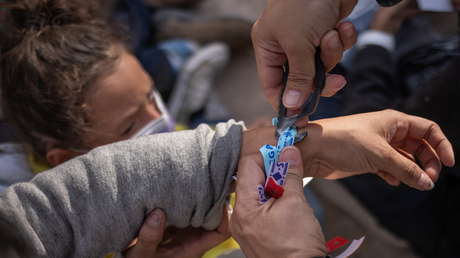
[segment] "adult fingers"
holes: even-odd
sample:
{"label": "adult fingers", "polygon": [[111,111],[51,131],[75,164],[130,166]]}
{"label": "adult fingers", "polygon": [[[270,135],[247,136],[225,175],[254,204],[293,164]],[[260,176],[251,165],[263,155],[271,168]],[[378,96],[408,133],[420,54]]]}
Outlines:
{"label": "adult fingers", "polygon": [[377,174],[380,177],[389,184],[393,186],[398,186],[400,185],[400,181],[387,172],[383,171],[378,171]]}
{"label": "adult fingers", "polygon": [[[333,96],[347,85],[347,80],[342,75],[336,74],[326,74],[326,84],[322,93],[321,94],[322,97],[331,97]],[[287,116],[291,116],[299,113],[303,110],[299,109],[289,109],[291,110],[287,110]],[[301,122],[301,120],[297,121],[296,125],[299,126],[306,126],[306,122],[308,121],[308,117],[306,121]]]}
{"label": "adult fingers", "polygon": [[390,145],[386,145],[384,150],[380,151],[380,156],[378,162],[377,162],[379,170],[387,172],[397,179],[414,188],[421,190],[430,190],[434,187],[434,183],[426,173],[413,161],[407,158],[392,147]]}
{"label": "adult fingers", "polygon": [[408,136],[417,139],[424,139],[435,151],[442,163],[447,166],[451,167],[455,165],[455,157],[452,145],[440,128],[439,125],[432,121],[422,118],[414,116],[409,116]]}
{"label": "adult fingers", "polygon": [[[289,109],[296,109],[300,107],[308,97],[314,87],[313,82],[315,74],[313,53],[307,49],[297,51],[305,56],[310,56],[311,60],[306,59],[300,60],[298,55],[291,57],[288,52],[290,69],[286,88],[283,95],[283,104]],[[352,23],[344,23],[339,26],[340,31],[332,30],[325,34],[322,39],[320,44],[321,50],[321,58],[328,72],[341,60],[343,52],[346,48],[350,48],[356,41],[356,32]],[[328,97],[332,96],[346,85],[346,81],[344,77],[340,75],[329,75],[326,79],[326,84],[322,95]],[[266,95],[276,95],[275,89],[271,89]],[[273,74],[274,74],[276,67],[271,67]],[[277,77],[276,80],[281,79]]]}
{"label": "adult fingers", "polygon": [[279,106],[280,98],[284,86],[283,81],[283,65],[285,61],[277,65],[270,64],[268,61],[269,57],[265,58],[264,56],[266,51],[262,49],[262,50],[255,49],[255,52],[262,52],[256,56],[258,74],[261,81],[262,89],[264,95],[274,110],[277,110]]}
{"label": "adult fingers", "polygon": [[228,236],[230,236],[229,223],[233,209],[230,204],[224,207],[224,211],[222,221],[218,228],[215,231],[221,234],[228,234]]}
{"label": "adult fingers", "polygon": [[313,84],[316,70],[315,65],[315,55],[316,51],[314,47],[307,44],[308,43],[303,44],[299,42],[289,48],[285,49],[288,58],[289,66],[289,74],[287,78],[287,83],[286,88],[283,94],[283,103],[286,108],[291,109],[299,109],[302,105],[312,92],[314,86]]}
{"label": "adult fingers", "polygon": [[257,69],[263,92],[265,96],[275,110],[279,107],[279,102],[283,87],[283,66],[288,59],[278,44],[267,44],[267,42],[271,42],[272,38],[268,36],[266,32],[269,31],[259,20],[254,24],[251,35],[253,43],[257,67]]}
{"label": "adult fingers", "polygon": [[294,146],[290,146],[283,149],[279,158],[279,162],[288,162],[289,164],[288,171],[285,182],[284,186],[286,190],[285,194],[294,193],[301,193],[303,197],[303,185],[302,181],[303,175],[303,164],[301,156],[299,149]]}
{"label": "adult fingers", "polygon": [[341,61],[344,51],[352,47],[356,42],[357,38],[357,34],[354,25],[350,22],[345,22],[338,24],[338,25],[336,30],[330,30],[322,37],[320,45],[321,51],[321,58],[326,69],[326,71],[330,71]]}
{"label": "adult fingers", "polygon": [[[282,86],[282,71],[281,67],[272,67],[261,64],[258,69],[264,83],[263,90],[265,96],[275,110],[279,107],[279,102]],[[346,86],[347,82],[344,76],[336,74],[327,74],[326,77],[325,87],[322,93],[322,97],[332,97],[339,91]],[[297,112],[293,111],[292,114],[294,114]]]}
{"label": "adult fingers", "polygon": [[342,42],[343,49],[346,50],[350,49],[356,43],[357,39],[357,34],[355,26],[350,22],[342,22],[337,25],[337,31],[339,32],[340,38]]}
{"label": "adult fingers", "polygon": [[247,205],[252,207],[260,205],[259,200],[259,196],[256,188],[260,185],[264,185],[265,179],[265,174],[263,168],[263,163],[262,158],[259,153],[245,157],[240,160],[238,168],[237,176],[236,193],[236,205]]}
{"label": "adult fingers", "polygon": [[342,58],[343,50],[344,52],[344,47],[342,42],[340,38],[339,32],[336,30],[331,30],[325,34],[321,40],[320,46],[321,50],[321,58],[325,67],[326,71],[332,70]]}
{"label": "adult fingers", "polygon": [[322,94],[323,97],[331,97],[333,96],[339,91],[346,86],[347,82],[344,76],[336,74],[327,74],[326,77],[326,84]]}
{"label": "adult fingers", "polygon": [[430,177],[433,181],[437,181],[440,171],[441,173],[442,166],[441,162],[437,154],[433,148],[428,144],[426,140],[422,139],[409,138],[404,141],[403,147],[401,145],[401,149],[412,155],[418,162],[423,169]]}
{"label": "adult fingers", "polygon": [[131,248],[127,251],[126,256],[128,258],[154,257],[158,247],[162,240],[165,229],[165,215],[160,209],[156,209],[152,211],[143,225],[139,233],[137,244]]}

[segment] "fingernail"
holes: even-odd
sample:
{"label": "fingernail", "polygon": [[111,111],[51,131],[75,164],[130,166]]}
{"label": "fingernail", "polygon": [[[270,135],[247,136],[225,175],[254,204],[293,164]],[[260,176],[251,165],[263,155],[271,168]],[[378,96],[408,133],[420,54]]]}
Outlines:
{"label": "fingernail", "polygon": [[294,147],[290,146],[292,147],[287,147],[282,150],[279,160],[284,162],[288,162],[290,168],[295,168],[299,165],[300,161],[299,162],[300,156],[299,151]]}
{"label": "fingernail", "polygon": [[428,190],[432,190],[434,188],[434,184],[432,180],[431,180],[427,174],[422,173],[418,181],[418,185],[422,187],[424,189]]}
{"label": "fingernail", "polygon": [[147,223],[152,226],[155,227],[159,227],[161,225],[162,219],[163,216],[161,211],[157,209],[153,211],[149,217]]}
{"label": "fingernail", "polygon": [[301,92],[297,90],[289,90],[284,94],[284,98],[283,101],[285,106],[289,108],[292,108],[297,107],[299,101],[301,96]]}

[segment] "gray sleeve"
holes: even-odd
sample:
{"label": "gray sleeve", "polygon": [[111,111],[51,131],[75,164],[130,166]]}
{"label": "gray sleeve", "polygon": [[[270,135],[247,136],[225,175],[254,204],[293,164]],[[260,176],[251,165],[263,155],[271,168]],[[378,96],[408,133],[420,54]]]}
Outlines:
{"label": "gray sleeve", "polygon": [[13,185],[0,195],[0,219],[15,229],[23,242],[31,246],[35,257],[100,257],[110,252],[122,250],[135,237],[147,213],[154,208],[161,208],[166,212],[168,224],[179,227],[194,226],[212,230],[220,224],[224,204],[229,192],[232,179],[239,157],[243,125],[231,121],[224,124],[219,124],[215,131],[203,125],[194,130],[145,137],[98,148],[88,154],[78,157],[34,178],[31,182]]}

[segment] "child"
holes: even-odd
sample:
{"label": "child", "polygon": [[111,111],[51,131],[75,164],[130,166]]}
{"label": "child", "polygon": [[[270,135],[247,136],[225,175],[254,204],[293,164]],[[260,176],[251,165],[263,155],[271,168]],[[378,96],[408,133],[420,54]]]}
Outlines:
{"label": "child", "polygon": [[[158,97],[155,97],[154,83],[124,46],[122,41],[102,23],[83,11],[80,3],[52,0],[25,1],[11,9],[8,30],[1,38],[6,40],[2,47],[3,56],[1,61],[3,105],[5,114],[18,128],[24,138],[41,160],[55,166],[99,146],[147,134],[169,131],[171,122]],[[203,127],[193,133],[184,133],[184,137],[175,134],[162,137],[163,141],[169,141],[169,146],[158,146],[158,153],[152,153],[152,163],[164,163],[158,171],[181,172],[173,177],[188,179],[187,172],[199,174],[195,170],[214,171],[225,179],[216,191],[217,196],[208,200],[221,209],[229,186],[228,180],[236,169],[236,162],[241,154],[255,153],[264,144],[275,144],[273,128],[264,128],[242,134],[243,125],[230,122],[213,132]],[[170,207],[175,195],[182,193],[186,196],[192,190],[166,184],[157,186],[157,196],[164,196],[164,192],[170,192],[171,199],[157,201],[156,205]],[[187,223],[212,229],[221,217],[217,215],[222,211],[216,208],[211,213],[212,223],[204,225],[202,221],[178,219],[180,212],[171,218],[171,225],[187,227]],[[118,164],[124,160],[129,166],[132,155],[126,155],[126,150],[110,160]],[[135,148],[146,148],[145,144],[124,144],[116,145],[135,153]],[[188,168],[179,166],[192,154],[195,158]],[[194,213],[193,207],[182,207],[183,203],[178,201],[176,209]],[[303,149],[306,156],[313,152],[305,144]],[[331,176],[333,170],[325,174],[317,174],[323,176]],[[205,216],[201,212],[192,217]],[[142,166],[145,172],[149,163]],[[316,139],[313,132],[309,139]],[[209,180],[201,183],[211,184]],[[204,155],[195,155],[195,151]],[[86,163],[83,157],[80,162]]]}
{"label": "child", "polygon": [[[91,10],[80,3],[57,1],[25,1],[21,6],[12,10],[12,27],[4,49],[10,50],[3,57],[4,77],[3,90],[4,108],[10,119],[33,150],[39,160],[51,166],[55,166],[99,146],[139,136],[172,131],[174,125],[159,95],[155,90],[155,84],[141,66],[135,57],[125,48],[122,40],[104,24],[92,18],[91,14],[86,14],[82,10]],[[236,242],[227,242],[224,249],[237,248]],[[25,79],[16,82],[16,77]]]}

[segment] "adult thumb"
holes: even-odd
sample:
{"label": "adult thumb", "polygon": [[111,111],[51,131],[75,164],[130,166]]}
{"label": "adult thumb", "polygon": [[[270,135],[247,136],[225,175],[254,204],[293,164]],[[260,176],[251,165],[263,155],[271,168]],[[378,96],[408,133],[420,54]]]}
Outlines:
{"label": "adult thumb", "polygon": [[303,196],[303,185],[302,181],[303,175],[303,164],[301,156],[299,149],[293,146],[290,146],[283,149],[281,153],[280,157],[278,161],[281,162],[289,162],[288,172],[286,178],[284,187],[285,189],[285,194],[294,193],[301,193]]}
{"label": "adult thumb", "polygon": [[283,94],[283,103],[285,107],[292,110],[300,108],[310,95],[314,87],[314,81],[316,69],[315,68],[315,48],[303,48],[296,51],[291,51],[294,53],[287,53],[289,62],[289,70],[286,87]]}

